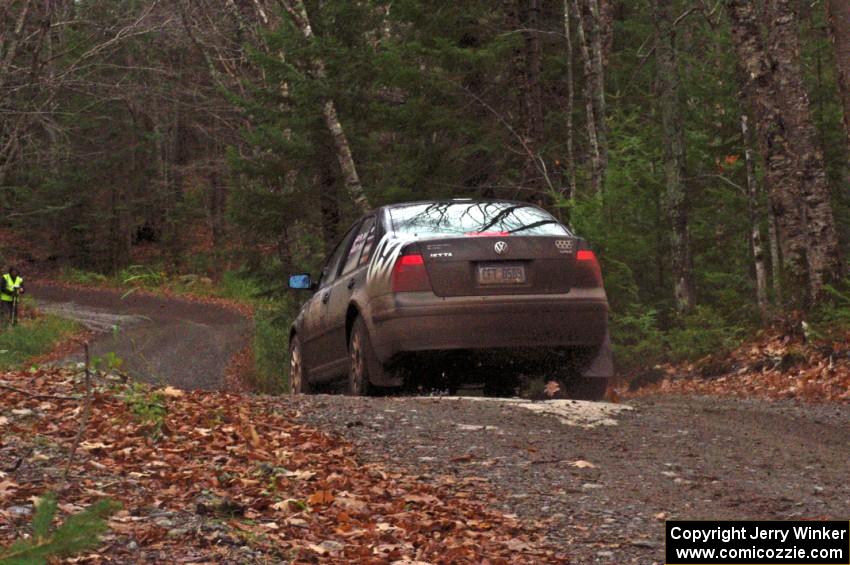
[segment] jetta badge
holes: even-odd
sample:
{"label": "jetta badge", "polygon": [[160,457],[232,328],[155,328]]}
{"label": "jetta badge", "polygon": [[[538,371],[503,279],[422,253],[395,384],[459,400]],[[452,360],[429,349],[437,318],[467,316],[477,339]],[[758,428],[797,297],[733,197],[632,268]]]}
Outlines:
{"label": "jetta badge", "polygon": [[496,254],[501,255],[507,253],[508,249],[508,244],[503,241],[499,241],[495,243],[494,248]]}

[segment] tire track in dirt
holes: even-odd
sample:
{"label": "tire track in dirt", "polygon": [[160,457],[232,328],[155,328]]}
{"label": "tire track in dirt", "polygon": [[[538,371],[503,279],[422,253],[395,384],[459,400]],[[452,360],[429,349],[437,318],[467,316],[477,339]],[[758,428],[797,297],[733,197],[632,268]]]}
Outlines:
{"label": "tire track in dirt", "polygon": [[500,493],[502,510],[536,522],[554,546],[562,547],[576,563],[663,563],[664,519],[781,519],[822,518],[845,519],[850,499],[850,488],[847,484],[850,410],[847,404],[820,404],[671,395],[635,399],[625,406],[563,401],[528,402],[511,399],[420,398],[412,397],[357,398],[344,396],[306,395],[280,399],[283,406],[296,408],[303,423],[331,431],[353,443],[366,461],[383,463],[426,480],[475,481],[481,489]]}
{"label": "tire track in dirt", "polygon": [[[37,306],[43,310],[65,318],[74,319],[97,333],[91,344],[92,355],[101,356],[113,352],[123,360],[122,369],[138,380],[158,384],[163,383],[185,389],[215,390],[223,388],[225,370],[231,358],[246,346],[251,334],[251,320],[233,310],[217,305],[139,293],[126,296],[116,290],[76,288],[40,283],[28,285],[28,291],[36,300]],[[82,361],[82,354],[67,360]]]}

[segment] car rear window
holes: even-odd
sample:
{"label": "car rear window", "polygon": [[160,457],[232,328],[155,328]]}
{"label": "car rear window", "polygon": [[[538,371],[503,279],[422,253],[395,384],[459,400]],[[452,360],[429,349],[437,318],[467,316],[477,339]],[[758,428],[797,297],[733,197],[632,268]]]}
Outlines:
{"label": "car rear window", "polygon": [[501,202],[446,202],[415,204],[390,208],[389,212],[393,228],[396,233],[420,236],[460,235],[475,236],[498,235],[569,235],[568,230],[546,212],[536,207],[519,203]]}

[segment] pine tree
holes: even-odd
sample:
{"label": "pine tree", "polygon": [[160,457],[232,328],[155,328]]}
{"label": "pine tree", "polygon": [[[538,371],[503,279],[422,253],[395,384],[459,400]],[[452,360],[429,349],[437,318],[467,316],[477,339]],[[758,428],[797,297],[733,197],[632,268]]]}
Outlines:
{"label": "pine tree", "polygon": [[50,557],[69,557],[84,550],[96,547],[99,542],[99,535],[107,529],[106,519],[121,506],[111,500],[102,500],[82,511],[69,517],[57,529],[52,529],[52,524],[57,508],[57,500],[54,494],[48,493],[40,499],[35,508],[32,538],[16,541],[7,550],[0,550],[0,565],[31,565],[47,563]]}

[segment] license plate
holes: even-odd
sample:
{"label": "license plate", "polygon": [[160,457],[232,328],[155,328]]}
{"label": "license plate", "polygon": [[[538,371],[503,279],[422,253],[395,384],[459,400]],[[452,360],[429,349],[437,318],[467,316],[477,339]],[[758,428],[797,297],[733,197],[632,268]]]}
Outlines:
{"label": "license plate", "polygon": [[496,265],[482,265],[478,267],[478,284],[485,285],[516,284],[523,284],[526,282],[525,267],[521,265],[500,266]]}

